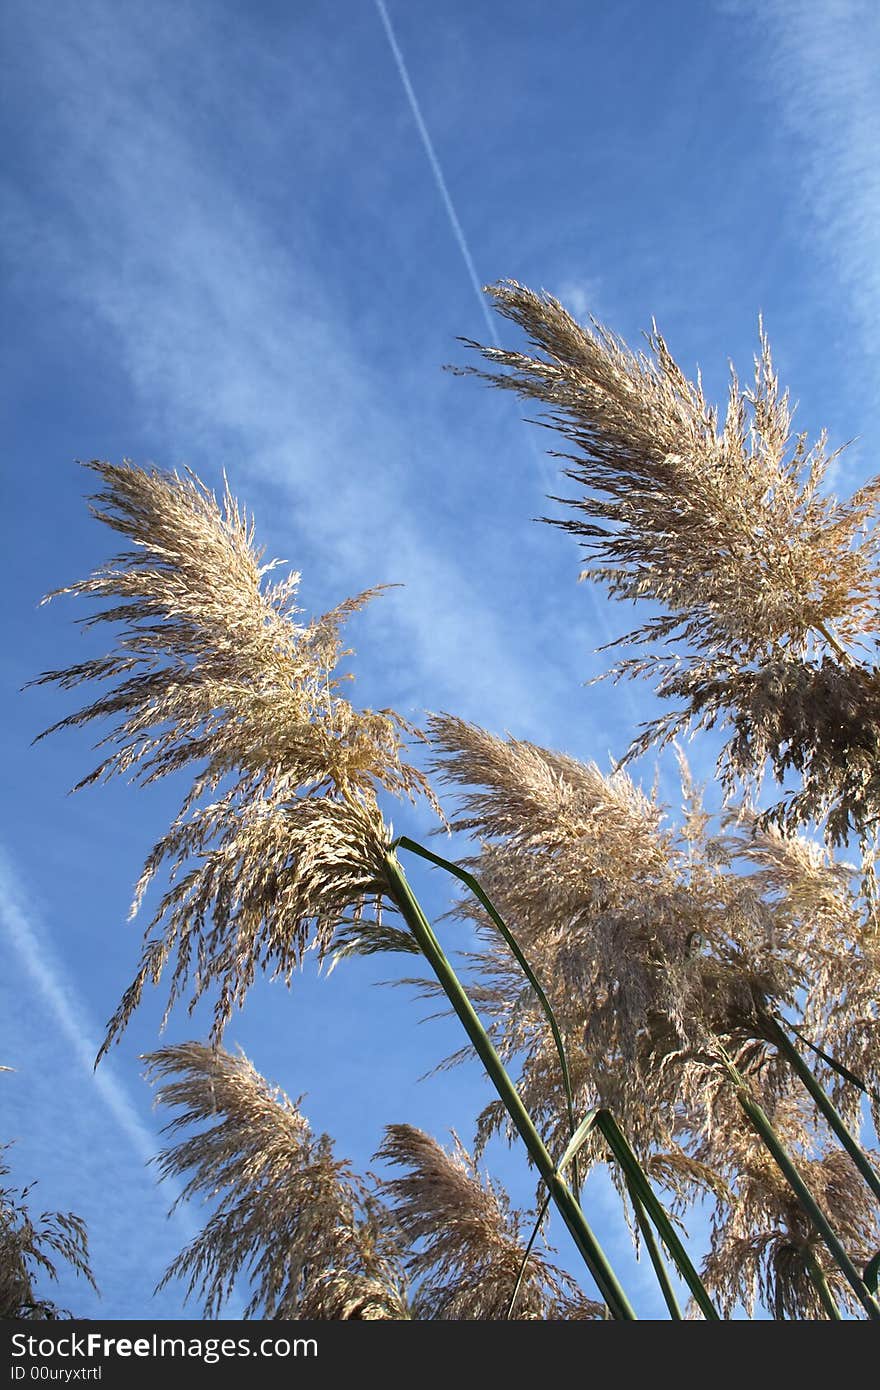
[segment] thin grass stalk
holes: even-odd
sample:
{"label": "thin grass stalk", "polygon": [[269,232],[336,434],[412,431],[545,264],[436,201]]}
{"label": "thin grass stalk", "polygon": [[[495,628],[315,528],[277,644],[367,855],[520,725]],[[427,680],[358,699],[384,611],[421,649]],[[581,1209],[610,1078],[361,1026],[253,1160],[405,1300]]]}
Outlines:
{"label": "thin grass stalk", "polygon": [[865,1152],[851,1132],[827,1095],[777,1020],[768,1016],[772,1038],[777,1048],[788,1061],[817,1105],[822,1114],[874,1194],[880,1200],[880,1177]]}
{"label": "thin grass stalk", "polygon": [[523,1141],[600,1292],[614,1320],[636,1320],[636,1315],[571,1190],[561,1178],[521,1099],[428,922],[393,851],[388,851],[384,862],[388,889],[459,1018],[477,1054]]}
{"label": "thin grass stalk", "polygon": [[786,1021],[786,1025],[795,1036],[816,1055],[846,1080],[875,1101],[880,1102],[880,1094],[867,1085],[864,1080],[826,1052],[797,1029],[790,1021]]}
{"label": "thin grass stalk", "polygon": [[[700,1278],[661,1205],[654,1195],[650,1183],[635,1154],[610,1111],[596,1107],[587,1113],[578,1126],[558,1164],[560,1174],[572,1162],[594,1128],[599,1129],[623,1172],[641,1230],[664,1297],[673,1319],[678,1320],[682,1317],[650,1220],[654,1221],[682,1275],[708,1320],[721,1320]],[[531,1240],[535,1238],[546,1209],[546,1202],[536,1223]]]}
{"label": "thin grass stalk", "polygon": [[880,1321],[880,1305],[874,1298],[841,1244],[827,1219],[803,1180],[781,1142],[767,1115],[751,1094],[746,1082],[732,1061],[722,1049],[724,1064],[736,1088],[737,1099],[743,1111],[760,1137],[824,1241],[829,1251],[870,1319]]}
{"label": "thin grass stalk", "polygon": [[[564,1152],[557,1164],[557,1171],[561,1175],[569,1164],[574,1164],[578,1150],[582,1147],[593,1127],[596,1112],[592,1109],[572,1134]],[[548,1193],[539,1211],[522,1261],[506,1316],[510,1318],[527,1265],[528,1255],[542,1224],[551,1199]]]}
{"label": "thin grass stalk", "polygon": [[827,624],[820,620],[812,624],[813,630],[820,634],[835,653],[843,665],[852,665],[853,661],[851,656],[840,644]]}
{"label": "thin grass stalk", "polygon": [[627,1185],[637,1221],[672,1320],[684,1320],[667,1269],[657,1242],[651,1222],[633,1185],[627,1179]]}
{"label": "thin grass stalk", "polygon": [[697,1304],[708,1320],[721,1320],[698,1274],[662,1205],[656,1197],[636,1155],[611,1112],[603,1107],[595,1112],[594,1121],[623,1172],[629,1187],[652,1220],[660,1237],[692,1293]]}
{"label": "thin grass stalk", "polygon": [[[569,1121],[570,1138],[575,1135],[574,1102],[566,1051],[555,1015],[544,991],[515,937],[475,877],[458,865],[432,852],[406,836],[400,836],[394,845],[416,854],[449,872],[467,886],[485,909],[503,937],[532,987],[549,1024],[559,1058]],[[572,1188],[576,1199],[580,1200],[580,1176],[576,1156],[572,1162]]]}
{"label": "thin grass stalk", "polygon": [[811,1280],[829,1320],[843,1320],[842,1315],[831,1291],[824,1273],[813,1256],[808,1252],[807,1257],[807,1264]]}
{"label": "thin grass stalk", "polygon": [[521,1288],[531,1251],[547,1212],[551,1199],[549,1192],[543,1201],[523,1256],[511,1296],[505,1314],[505,1320],[512,1319],[519,1293]]}

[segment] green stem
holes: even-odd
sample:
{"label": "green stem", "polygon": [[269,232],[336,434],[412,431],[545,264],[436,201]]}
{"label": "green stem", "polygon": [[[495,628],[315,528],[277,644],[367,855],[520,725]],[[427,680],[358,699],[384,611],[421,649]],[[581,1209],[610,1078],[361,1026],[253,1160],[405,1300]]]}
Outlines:
{"label": "green stem", "polygon": [[801,1080],[842,1145],[875,1195],[880,1199],[880,1176],[832,1103],[777,1020],[767,1015],[772,1040],[781,1054],[785,1057]]}
{"label": "green stem", "polygon": [[653,1228],[642,1203],[632,1184],[627,1183],[637,1220],[672,1320],[684,1320],[666,1266],[655,1238]]}
{"label": "green stem", "polygon": [[570,1189],[561,1178],[519,1095],[442,949],[408,883],[394,852],[390,849],[386,854],[384,864],[388,889],[459,1018],[474,1048],[530,1155],[613,1317],[618,1320],[635,1320],[636,1315]]}
{"label": "green stem", "polygon": [[816,1055],[846,1080],[875,1102],[880,1103],[880,1093],[868,1086],[864,1080],[846,1067],[799,1031],[797,1027],[789,1021],[785,1021],[787,1028],[806,1046]]}
{"label": "green stem", "polygon": [[843,1320],[824,1273],[812,1254],[807,1252],[806,1261],[811,1280],[816,1290],[821,1303],[829,1320]]}
{"label": "green stem", "polygon": [[752,1095],[745,1080],[722,1048],[721,1053],[726,1068],[736,1087],[737,1098],[741,1107],[777,1164],[805,1211],[809,1215],[835,1261],[871,1320],[880,1320],[880,1307],[868,1289],[779,1139],[767,1115]]}
{"label": "green stem", "polygon": [[623,1172],[628,1184],[635,1190],[647,1214],[651,1219],[705,1317],[710,1320],[721,1320],[700,1278],[662,1205],[656,1197],[635,1153],[610,1110],[601,1109],[596,1112],[595,1121]]}
{"label": "green stem", "polygon": [[[570,1136],[575,1133],[574,1101],[566,1052],[555,1015],[544,991],[516,939],[475,877],[452,861],[447,860],[427,849],[406,836],[400,836],[393,847],[400,847],[418,855],[447,871],[466,885],[482,905],[503,937],[532,987],[549,1024],[559,1058],[569,1122]],[[577,1199],[580,1195],[580,1177],[576,1156],[572,1164],[572,1188]]]}
{"label": "green stem", "polygon": [[511,1320],[524,1277],[531,1251],[549,1206],[551,1198],[549,1192],[544,1200],[539,1212],[523,1256],[512,1293],[505,1314],[505,1320]]}

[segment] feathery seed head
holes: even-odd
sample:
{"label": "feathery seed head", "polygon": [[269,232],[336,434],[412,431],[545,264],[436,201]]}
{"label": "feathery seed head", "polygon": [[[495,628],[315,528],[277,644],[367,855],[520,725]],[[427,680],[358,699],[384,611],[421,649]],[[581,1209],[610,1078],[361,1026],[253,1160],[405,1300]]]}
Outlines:
{"label": "feathery seed head", "polygon": [[35,684],[55,683],[66,689],[94,681],[111,683],[99,697],[52,728],[111,721],[100,742],[113,749],[79,786],[123,772],[145,783],[197,764],[191,788],[173,825],[153,848],[138,885],[135,908],[161,865],[169,863],[171,882],[149,927],[140,970],[113,1019],[102,1052],[125,1026],[148,980],[157,982],[171,956],[176,955],[169,1008],[184,988],[197,961],[194,1003],[209,986],[219,985],[213,1040],[218,1042],[233,1006],[241,1003],[257,967],[288,978],[310,946],[325,955],[337,928],[383,894],[382,855],[391,835],[378,809],[377,793],[434,798],[425,776],[402,759],[403,736],[419,734],[393,711],[358,710],[339,695],[342,624],[379,590],[365,592],[310,623],[299,622],[295,599],[299,575],[269,584],[264,577],[275,567],[254,544],[254,527],[226,486],[221,504],[197,477],[95,461],[89,465],[105,485],[93,500],[93,515],[129,539],[133,547],[80,582],[58,592],[99,599],[108,606],[84,620],[86,628],[106,621],[124,625],[109,655],[43,674]]}
{"label": "feathery seed head", "polygon": [[176,1139],[157,1156],[161,1176],[186,1179],[179,1200],[200,1196],[217,1203],[201,1234],[173,1261],[159,1287],[177,1275],[188,1279],[187,1296],[201,1299],[206,1317],[216,1317],[238,1277],[248,1277],[253,1291],[244,1316],[268,1318],[409,1318],[400,1266],[386,1213],[345,1161],[334,1159],[330,1138],[314,1135],[298,1104],[267,1084],[246,1058],[191,1042],[161,1049],[144,1057],[160,1103],[179,1111],[162,1131]]}
{"label": "feathery seed head", "polygon": [[[407,1268],[418,1284],[414,1303],[417,1318],[449,1320],[492,1320],[505,1318],[525,1254],[524,1215],[511,1211],[507,1195],[480,1174],[474,1162],[455,1135],[451,1154],[425,1133],[409,1125],[388,1125],[385,1140],[376,1157],[409,1171],[382,1184],[409,1250]],[[533,1250],[529,1257],[513,1314],[517,1319],[592,1318],[603,1317],[603,1306],[585,1298],[570,1278]]]}
{"label": "feathery seed head", "polygon": [[[822,1149],[813,1114],[789,1102],[801,1085],[776,1053],[769,1016],[793,1010],[807,1034],[872,1084],[876,1075],[878,954],[846,866],[833,862],[826,847],[761,826],[744,810],[730,811],[715,834],[683,763],[687,811],[682,831],[666,829],[663,807],[636,788],[623,769],[606,778],[597,768],[444,715],[431,718],[429,729],[441,778],[457,785],[462,813],[452,824],[473,834],[480,851],[467,864],[510,928],[545,991],[564,1038],[577,1114],[599,1105],[611,1109],[647,1169],[661,1162],[664,1181],[684,1206],[706,1189],[728,1193],[737,1171],[727,1141],[743,1128],[718,1043],[757,1089],[766,1110],[786,1115],[785,1134],[792,1147],[809,1154]],[[502,1057],[521,1066],[519,1092],[553,1152],[562,1152],[569,1135],[568,1109],[555,1047],[537,1001],[496,929],[477,901],[465,896],[453,911],[476,928],[479,947],[468,954],[471,997],[489,1024]],[[832,1076],[830,1086],[841,1109],[857,1127],[858,1092]],[[507,1124],[504,1108],[492,1103],[479,1119],[479,1145]],[[592,1144],[581,1152],[582,1168],[605,1156]]]}
{"label": "feathery seed head", "polygon": [[[830,1256],[788,1184],[764,1150],[755,1147],[741,1162],[734,1202],[721,1204],[712,1223],[710,1250],[702,1272],[703,1281],[716,1298],[723,1316],[731,1316],[740,1303],[752,1317],[756,1295],[777,1319],[814,1320],[825,1316],[812,1272],[819,1269],[836,1300],[855,1315],[861,1309],[855,1294]],[[875,1252],[880,1238],[875,1201],[848,1156],[837,1149],[817,1159],[799,1159],[797,1166],[804,1181],[830,1219],[852,1259],[863,1267]]]}
{"label": "feathery seed head", "polygon": [[[40,1275],[54,1281],[58,1276],[56,1259],[63,1260],[95,1290],[96,1286],[89,1259],[87,1232],[83,1220],[72,1213],[43,1212],[36,1221],[27,1206],[28,1188],[20,1190],[0,1184],[0,1318],[32,1320],[54,1319],[72,1316],[36,1294],[34,1280]],[[11,1170],[0,1157],[0,1180],[7,1179]],[[0,1148],[1,1156],[11,1145],[3,1144]]]}
{"label": "feathery seed head", "polygon": [[577,496],[563,499],[570,515],[551,522],[580,538],[590,562],[582,577],[602,583],[616,599],[654,601],[660,614],[608,646],[626,645],[651,649],[618,662],[611,675],[651,678],[660,696],[680,703],[675,711],[647,725],[626,754],[631,758],[689,726],[734,725],[724,767],[730,780],[755,781],[768,761],[779,780],[792,768],[804,775],[804,790],[770,813],[793,827],[827,815],[829,841],[840,844],[850,831],[872,836],[880,814],[876,766],[880,735],[876,664],[857,669],[852,651],[873,646],[880,603],[880,536],[876,524],[880,477],[842,501],[819,491],[831,460],[824,435],[809,449],[803,436],[792,437],[789,396],[780,392],[763,329],[753,388],[744,391],[733,374],[724,426],[696,383],[688,382],[656,328],[648,338],[649,354],[637,353],[599,324],[578,325],[557,300],[511,281],[487,288],[497,310],[525,331],[538,356],[464,341],[503,372],[456,368],[549,407],[544,423],[568,441],[566,477],[578,485]]}

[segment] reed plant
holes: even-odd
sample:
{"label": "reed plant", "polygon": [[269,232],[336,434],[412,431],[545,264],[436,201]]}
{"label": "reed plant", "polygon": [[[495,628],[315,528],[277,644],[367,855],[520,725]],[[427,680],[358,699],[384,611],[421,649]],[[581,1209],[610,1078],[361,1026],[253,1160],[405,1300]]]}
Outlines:
{"label": "reed plant", "polygon": [[660,611],[609,645],[635,650],[610,669],[612,678],[648,678],[661,699],[680,703],[638,732],[626,756],[631,758],[688,730],[716,726],[731,731],[718,766],[724,787],[754,786],[769,767],[781,785],[792,772],[796,781],[763,817],[791,830],[822,820],[830,844],[841,845],[854,833],[871,844],[880,808],[878,669],[872,658],[878,610],[878,477],[842,501],[821,486],[836,457],[824,433],[811,446],[804,434],[794,435],[790,396],[781,390],[763,328],[752,386],[744,389],[732,367],[725,420],[705,399],[700,378],[690,382],[655,325],[639,353],[600,323],[579,324],[554,297],[509,281],[486,289],[498,312],[525,332],[531,352],[464,341],[494,368],[454,367],[547,408],[541,422],[563,437],[564,477],[576,486],[564,516],[549,521],[580,540],[588,562],[580,577],[603,586],[614,601],[648,600]]}
{"label": "reed plant", "polygon": [[268,1085],[243,1055],[233,1056],[220,1049],[193,1042],[166,1047],[144,1058],[161,1104],[177,1112],[164,1129],[175,1140],[156,1157],[162,1178],[184,1178],[178,1202],[206,1195],[214,1199],[214,1210],[204,1229],[167,1269],[162,1284],[176,1277],[187,1280],[186,1297],[198,1296],[205,1318],[217,1316],[244,1270],[250,1276],[252,1292],[244,1317],[373,1320],[408,1317],[401,1259],[386,1210],[344,1161],[335,1160],[330,1137],[313,1133],[300,1105]]}
{"label": "reed plant", "polygon": [[[32,1187],[21,1188],[10,1184],[11,1170],[4,1158],[0,1158],[0,1318],[7,1320],[54,1320],[73,1316],[40,1292],[43,1283],[57,1281],[59,1262],[65,1263],[94,1289],[96,1285],[90,1262],[86,1227],[82,1219],[73,1213],[45,1211],[35,1216],[32,1210]],[[0,1147],[0,1154],[6,1155],[11,1145]]]}
{"label": "reed plant", "polygon": [[[202,1232],[169,1269],[213,1317],[238,1281],[250,1280],[249,1317],[630,1320],[637,1314],[589,1223],[583,1177],[607,1163],[635,1242],[645,1246],[671,1317],[681,1317],[671,1267],[691,1292],[687,1316],[879,1317],[874,1256],[879,1246],[877,1157],[863,1140],[865,1095],[877,1109],[880,948],[871,866],[878,805],[876,670],[865,657],[877,600],[876,482],[840,503],[821,488],[832,454],[797,437],[762,334],[753,389],[733,381],[724,425],[654,331],[638,355],[601,325],[578,325],[556,300],[510,283],[490,289],[496,308],[528,334],[534,353],[473,344],[493,369],[457,368],[548,406],[547,424],[566,439],[567,476],[579,488],[559,526],[581,538],[591,562],[583,574],[619,600],[650,599],[655,615],[619,642],[634,649],[610,674],[646,678],[679,708],[641,729],[623,762],[610,771],[439,712],[418,730],[391,709],[360,709],[341,695],[342,625],[380,590],[370,590],[309,621],[296,606],[298,574],[276,580],[228,483],[219,501],[197,477],[95,461],[94,514],[132,547],[64,591],[105,605],[83,622],[120,626],[110,653],[39,677],[66,689],[100,682],[102,693],[52,728],[99,722],[104,757],[79,786],[122,773],[146,783],[188,768],[193,778],[178,815],[146,859],[133,911],[160,870],[166,875],[137,972],[110,1022],[102,1053],[121,1035],[148,986],[170,975],[169,1001],[213,999],[211,1036],[147,1055],[160,1102],[177,1110],[159,1171],[185,1180],[183,1198],[210,1195],[215,1207]],[[452,1151],[405,1123],[390,1124],[376,1159],[403,1176],[357,1177],[291,1102],[221,1044],[259,971],[289,982],[310,951],[329,966],[358,953],[406,952],[429,965],[416,990],[449,1004],[497,1094],[477,1120],[473,1157],[455,1136]],[[716,724],[731,731],[718,767],[725,805],[711,816],[681,756],[684,815],[678,819],[632,780],[625,762],[684,731]],[[450,914],[470,927],[476,945],[454,966],[404,871],[410,857],[430,860],[463,885]],[[390,829],[387,799],[424,800],[442,827],[470,836],[475,852],[458,864]],[[534,1212],[519,1214],[479,1166],[496,1134],[524,1145],[538,1183]],[[566,1227],[587,1276],[585,1289],[551,1261],[543,1233],[551,1206]],[[678,1232],[682,1219],[710,1204],[709,1247],[697,1269]],[[756,793],[767,767],[783,786],[782,800],[760,810]],[[456,809],[446,814],[434,785],[452,786]],[[834,853],[857,841],[860,865]]]}

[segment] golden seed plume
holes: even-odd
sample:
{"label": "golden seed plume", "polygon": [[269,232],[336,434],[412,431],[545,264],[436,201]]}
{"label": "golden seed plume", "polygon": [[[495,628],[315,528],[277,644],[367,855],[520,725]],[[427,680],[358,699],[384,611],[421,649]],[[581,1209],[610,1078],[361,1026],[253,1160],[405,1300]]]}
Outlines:
{"label": "golden seed plume", "polygon": [[[406,1268],[417,1285],[414,1300],[415,1315],[422,1319],[459,1320],[504,1320],[526,1252],[526,1214],[513,1211],[503,1189],[480,1175],[475,1163],[455,1135],[451,1154],[423,1131],[408,1125],[387,1126],[384,1141],[376,1157],[408,1171],[381,1184],[409,1248]],[[512,1315],[516,1320],[589,1319],[604,1317],[604,1306],[586,1298],[571,1278],[535,1250],[531,1251]]]}
{"label": "golden seed plume", "polygon": [[[732,1316],[739,1306],[753,1317],[756,1299],[778,1319],[815,1321],[826,1316],[816,1285],[814,1271],[819,1270],[839,1307],[856,1316],[862,1307],[784,1179],[765,1151],[753,1147],[741,1157],[734,1201],[719,1207],[711,1224],[711,1242],[701,1275],[724,1316]],[[839,1238],[858,1267],[863,1268],[876,1251],[879,1232],[876,1202],[847,1154],[837,1149],[817,1159],[799,1159],[797,1166],[804,1181],[830,1219]]]}
{"label": "golden seed plume", "polygon": [[788,393],[781,393],[763,328],[753,387],[743,390],[733,372],[724,424],[705,400],[700,379],[688,381],[655,326],[646,352],[636,353],[600,323],[578,324],[555,298],[510,281],[487,287],[497,311],[524,331],[537,354],[466,342],[498,370],[453,369],[547,406],[544,424],[566,440],[564,476],[577,485],[566,517],[547,520],[580,538],[590,563],[581,577],[603,584],[617,600],[649,599],[660,613],[611,645],[650,649],[620,661],[613,676],[645,676],[678,708],[644,727],[627,756],[668,741],[687,725],[733,728],[722,768],[728,787],[757,780],[768,762],[780,781],[793,770],[804,783],[766,814],[792,828],[825,818],[830,842],[838,845],[853,831],[869,839],[880,814],[880,668],[866,654],[874,650],[880,597],[876,517],[880,483],[877,477],[842,502],[820,487],[833,458],[824,433],[812,447],[793,431]]}
{"label": "golden seed plume", "polygon": [[[548,996],[567,1049],[576,1115],[602,1105],[613,1111],[647,1171],[661,1183],[680,1212],[708,1193],[717,1201],[719,1230],[756,1162],[741,1138],[745,1123],[722,1062],[725,1053],[734,1059],[790,1150],[827,1168],[833,1146],[799,1082],[774,1048],[770,1016],[791,1018],[807,1036],[879,1091],[878,1006],[880,963],[874,932],[852,883],[853,867],[834,862],[825,846],[759,826],[747,811],[728,811],[716,829],[682,759],[685,813],[679,830],[668,829],[665,808],[639,789],[622,768],[606,777],[594,766],[510,737],[503,739],[446,714],[430,718],[435,771],[459,791],[460,813],[452,828],[470,832],[480,849],[467,864],[509,926]],[[477,901],[465,894],[453,912],[476,930],[476,948],[467,952],[470,994],[508,1065],[520,1067],[518,1090],[554,1154],[563,1152],[569,1133],[568,1111],[555,1046],[537,1001],[496,929]],[[861,1126],[860,1093],[813,1057],[816,1072],[856,1133]],[[500,1129],[513,1137],[504,1109],[493,1102],[479,1119],[478,1147]],[[608,1158],[598,1137],[581,1150],[582,1169]]]}
{"label": "golden seed plume", "polygon": [[157,982],[174,956],[169,1009],[195,976],[191,1005],[210,987],[218,991],[212,1040],[218,1042],[234,1006],[241,1004],[257,968],[288,978],[311,947],[326,955],[338,927],[357,918],[383,894],[382,856],[391,836],[378,809],[377,793],[434,798],[425,776],[402,759],[403,737],[419,733],[392,710],[358,710],[340,696],[341,627],[379,590],[370,590],[305,624],[295,604],[298,574],[270,583],[265,577],[279,562],[266,563],[254,543],[254,525],[226,487],[220,502],[196,476],[96,461],[89,464],[104,486],[92,500],[93,515],[129,540],[132,547],[78,583],[56,592],[100,600],[108,606],[82,621],[85,628],[109,622],[123,625],[110,654],[43,674],[35,683],[71,688],[97,681],[110,683],[102,695],[46,732],[100,721],[105,758],[78,786],[121,773],[144,783],[194,767],[192,785],[173,824],[152,850],[138,884],[133,912],[162,865],[170,867],[170,883],[149,926],[140,970],[111,1022],[102,1053],[126,1025],[147,981]]}
{"label": "golden seed plume", "polygon": [[[89,1259],[87,1232],[82,1219],[70,1213],[43,1212],[36,1219],[30,1212],[27,1201],[30,1189],[19,1190],[2,1181],[10,1176],[9,1166],[0,1157],[0,1319],[51,1320],[73,1316],[37,1294],[34,1281],[40,1276],[54,1281],[58,1278],[57,1260],[64,1261],[94,1289],[96,1285]],[[6,1153],[10,1145],[0,1145],[0,1154]]]}
{"label": "golden seed plume", "polygon": [[186,1298],[197,1297],[207,1318],[217,1317],[238,1280],[248,1280],[252,1292],[244,1317],[298,1319],[405,1319],[410,1316],[391,1222],[376,1199],[345,1162],[334,1157],[331,1139],[313,1133],[299,1106],[265,1081],[246,1058],[191,1042],[164,1048],[145,1057],[158,1102],[178,1111],[162,1132],[176,1139],[157,1158],[161,1176],[185,1180],[179,1201],[200,1196],[214,1205],[203,1230],[172,1263],[158,1287],[177,1277],[188,1280]]}

